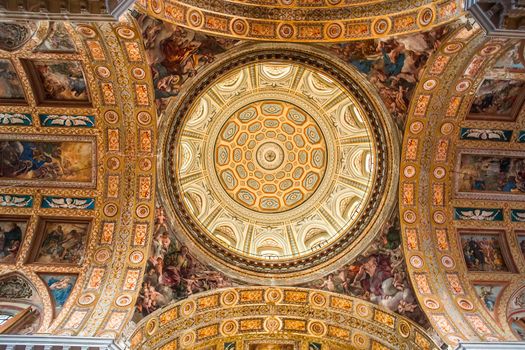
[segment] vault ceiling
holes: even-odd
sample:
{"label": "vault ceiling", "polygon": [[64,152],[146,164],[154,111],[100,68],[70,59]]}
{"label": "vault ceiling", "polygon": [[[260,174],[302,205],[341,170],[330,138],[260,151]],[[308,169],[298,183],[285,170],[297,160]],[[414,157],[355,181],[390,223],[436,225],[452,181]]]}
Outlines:
{"label": "vault ceiling", "polygon": [[454,343],[464,340],[511,340],[522,337],[522,311],[524,260],[522,240],[523,204],[523,125],[524,61],[522,43],[502,38],[489,39],[478,29],[461,29],[447,39],[430,62],[419,84],[411,106],[403,147],[400,192],[403,242],[409,271],[421,304],[435,328],[447,342]]}
{"label": "vault ceiling", "polygon": [[457,19],[462,14],[460,1],[454,0],[415,1],[409,0],[402,1],[382,0],[369,1],[337,0],[292,1],[262,0],[232,1],[178,0],[169,0],[147,1],[143,0],[136,3],[137,9],[153,17],[178,25],[216,35],[247,39],[292,42],[315,42],[359,40],[410,33],[428,29]]}

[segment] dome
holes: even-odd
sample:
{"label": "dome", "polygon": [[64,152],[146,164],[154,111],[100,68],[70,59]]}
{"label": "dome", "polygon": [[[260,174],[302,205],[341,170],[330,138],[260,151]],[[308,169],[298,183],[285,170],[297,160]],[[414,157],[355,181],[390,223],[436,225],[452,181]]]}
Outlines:
{"label": "dome", "polygon": [[394,164],[387,160],[394,150],[390,145],[396,142],[383,115],[381,106],[352,71],[342,70],[311,53],[290,50],[275,54],[267,46],[255,45],[252,49],[215,66],[195,79],[192,90],[169,107],[163,142],[165,160],[160,163],[162,197],[188,239],[210,260],[252,273],[288,275],[307,270],[312,272],[350,247],[357,252],[362,236],[373,236],[379,207],[383,209],[394,191],[388,191]]}

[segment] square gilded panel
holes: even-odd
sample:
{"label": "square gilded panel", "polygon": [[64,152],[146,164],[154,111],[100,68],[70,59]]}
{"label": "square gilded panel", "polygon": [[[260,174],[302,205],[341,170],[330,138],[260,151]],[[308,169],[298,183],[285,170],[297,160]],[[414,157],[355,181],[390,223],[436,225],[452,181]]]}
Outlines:
{"label": "square gilded panel", "polygon": [[43,187],[95,187],[96,177],[96,147],[95,138],[78,136],[74,137],[58,136],[0,134],[0,185]]}
{"label": "square gilded panel", "polygon": [[497,198],[505,200],[514,200],[525,199],[525,152],[507,152],[485,150],[481,151],[475,150],[463,150],[459,152],[459,156],[455,166],[455,193],[458,198],[487,199],[493,199]]}
{"label": "square gilded panel", "polygon": [[503,231],[485,230],[458,230],[459,240],[467,269],[474,272],[510,272],[514,271],[514,266],[505,241]]}
{"label": "square gilded panel", "polygon": [[28,218],[24,217],[8,216],[2,216],[0,219],[0,263],[15,263],[26,232],[28,222]]}
{"label": "square gilded panel", "polygon": [[513,121],[515,120],[523,103],[525,95],[525,81],[510,79],[509,80],[485,78],[478,90],[471,106],[469,114],[467,117],[468,120],[490,120]]}
{"label": "square gilded panel", "polygon": [[31,81],[35,96],[39,104],[44,105],[62,105],[67,104],[72,105],[91,106],[90,94],[88,88],[83,67],[81,61],[51,60],[24,60],[22,62]]}
{"label": "square gilded panel", "polygon": [[77,266],[81,265],[84,258],[91,227],[91,221],[84,219],[44,218],[39,221],[29,260],[30,263],[41,264],[54,264]]}

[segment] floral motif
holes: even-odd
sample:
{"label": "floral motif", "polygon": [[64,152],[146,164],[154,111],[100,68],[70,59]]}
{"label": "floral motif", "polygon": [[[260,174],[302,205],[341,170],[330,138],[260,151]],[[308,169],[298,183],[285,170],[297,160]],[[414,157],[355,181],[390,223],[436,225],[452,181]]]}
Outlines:
{"label": "floral motif", "polygon": [[19,196],[15,195],[3,194],[4,195],[0,195],[0,207],[20,207],[18,208],[27,207],[32,207],[33,199],[31,196],[27,195],[23,195]]}
{"label": "floral motif", "polygon": [[467,128],[462,128],[461,131],[460,138],[466,140],[478,140],[501,141],[509,141],[512,134],[512,130],[503,130],[489,129]]}
{"label": "floral motif", "polygon": [[454,208],[454,219],[459,220],[465,220],[488,221],[503,221],[503,216],[502,209],[487,209],[483,208],[479,209],[471,208]]}
{"label": "floral motif", "polygon": [[25,126],[32,125],[32,119],[30,114],[10,113],[0,113],[0,124],[3,125],[23,125]]}
{"label": "floral motif", "polygon": [[525,210],[517,210],[513,209],[515,210],[511,210],[511,220],[514,222],[525,222]]}
{"label": "floral motif", "polygon": [[66,115],[53,115],[41,114],[39,116],[42,126],[48,126],[83,127],[94,127],[95,123],[93,116],[88,116]]}
{"label": "floral motif", "polygon": [[53,197],[47,196],[43,198],[42,207],[45,208],[55,208],[78,209],[84,209],[93,210],[95,206],[95,198],[73,198]]}

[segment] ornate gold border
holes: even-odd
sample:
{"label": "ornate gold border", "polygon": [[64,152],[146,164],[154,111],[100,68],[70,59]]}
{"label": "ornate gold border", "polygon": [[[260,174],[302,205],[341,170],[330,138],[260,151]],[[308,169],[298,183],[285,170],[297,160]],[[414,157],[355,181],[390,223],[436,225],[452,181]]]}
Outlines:
{"label": "ornate gold border", "polygon": [[423,330],[408,319],[393,313],[383,308],[360,299],[334,293],[298,288],[264,287],[245,287],[224,289],[195,295],[185,300],[170,305],[151,314],[140,322],[130,338],[132,349],[161,349],[202,348],[206,346],[218,345],[222,347],[224,342],[236,342],[239,350],[246,341],[274,339],[276,341],[313,341],[328,346],[357,349],[438,349],[437,345]]}
{"label": "ornate gold border", "polygon": [[214,35],[232,37],[242,39],[293,42],[340,42],[376,38],[392,35],[398,35],[421,31],[455,20],[463,14],[460,0],[433,0],[421,2],[411,0],[402,2],[394,1],[364,1],[353,4],[321,6],[304,5],[274,6],[270,8],[266,6],[233,1],[226,4],[212,2],[205,0],[162,0],[154,1],[140,0],[135,3],[138,10],[158,19]]}

